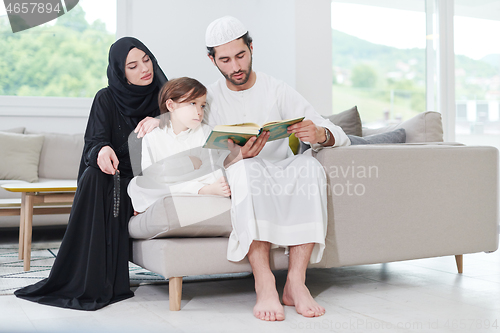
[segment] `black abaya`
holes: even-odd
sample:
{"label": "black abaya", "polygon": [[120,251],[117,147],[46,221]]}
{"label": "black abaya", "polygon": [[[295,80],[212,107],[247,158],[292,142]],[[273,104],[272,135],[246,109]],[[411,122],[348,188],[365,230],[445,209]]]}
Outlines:
{"label": "black abaya", "polygon": [[[140,120],[147,116],[158,116],[157,97],[160,84],[155,78],[157,88],[147,94],[155,96],[151,103],[156,103],[156,107],[146,107],[145,112],[132,114],[125,112],[116,101],[121,95],[109,88],[114,84],[110,78],[110,87],[100,90],[94,99],[85,135],[85,145],[78,180],[78,185],[66,232],[49,277],[39,282],[16,291],[17,297],[47,305],[83,310],[97,310],[107,305],[133,296],[129,283],[128,263],[129,249],[128,222],[133,213],[131,202],[127,194],[127,186],[133,176],[127,141],[128,137]],[[103,173],[97,164],[97,155],[103,146],[110,146],[115,152],[119,161],[120,187],[119,213],[116,218],[113,214],[113,191],[114,187],[113,176]],[[149,50],[133,45],[150,54]],[[108,77],[113,75],[108,67]],[[125,49],[125,56],[131,49]],[[112,55],[110,50],[110,68]],[[123,82],[124,77],[117,78]]]}
{"label": "black abaya", "polygon": [[113,218],[113,176],[103,173],[97,166],[97,156],[89,166],[81,173],[67,229],[62,243],[49,277],[35,284],[16,291],[15,296],[43,304],[83,310],[96,310],[109,304],[134,296],[129,286],[128,263],[128,222],[133,210],[127,191],[128,183],[133,176],[129,160],[127,142],[129,133],[134,130],[116,109],[108,89],[103,89],[97,95],[90,115],[86,135],[94,144],[86,144],[86,151],[93,155],[91,151],[98,152],[104,142],[114,148],[120,162],[118,166],[121,174],[119,216]]}

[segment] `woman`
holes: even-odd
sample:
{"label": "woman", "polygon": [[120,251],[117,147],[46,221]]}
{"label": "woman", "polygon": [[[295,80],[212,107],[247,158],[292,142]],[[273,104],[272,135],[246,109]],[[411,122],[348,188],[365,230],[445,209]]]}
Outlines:
{"label": "woman", "polygon": [[128,262],[129,251],[128,222],[133,210],[127,191],[127,185],[133,176],[127,140],[130,133],[135,130],[142,133],[150,127],[157,127],[157,121],[151,118],[159,115],[158,98],[159,89],[167,80],[153,55],[144,44],[135,38],[125,37],[113,43],[110,49],[107,73],[109,86],[99,91],[94,98],[85,135],[85,144],[78,177],[78,186],[65,235],[49,277],[35,284],[16,291],[15,296],[43,304],[82,310],[97,310],[107,305],[134,296],[129,285]]}

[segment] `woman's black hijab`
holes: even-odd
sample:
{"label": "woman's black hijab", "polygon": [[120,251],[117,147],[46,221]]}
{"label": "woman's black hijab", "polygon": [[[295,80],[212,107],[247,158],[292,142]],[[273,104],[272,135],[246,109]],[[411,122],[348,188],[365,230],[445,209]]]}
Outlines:
{"label": "woman's black hijab", "polygon": [[[143,118],[153,113],[158,109],[158,94],[160,89],[167,80],[165,75],[159,66],[155,57],[145,45],[137,39],[132,37],[123,37],[115,42],[111,47],[109,53],[109,61],[107,71],[109,89],[120,113],[126,116],[136,118]],[[153,66],[154,78],[152,83],[146,86],[133,85],[128,83],[125,74],[125,64],[129,51],[134,48],[140,49],[145,52],[151,59]]]}

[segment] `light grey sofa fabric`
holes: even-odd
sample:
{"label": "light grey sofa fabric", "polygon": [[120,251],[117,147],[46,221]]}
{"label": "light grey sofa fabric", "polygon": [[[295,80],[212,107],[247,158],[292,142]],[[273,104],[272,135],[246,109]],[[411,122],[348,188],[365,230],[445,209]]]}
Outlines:
{"label": "light grey sofa fabric", "polygon": [[[171,277],[216,274],[247,272],[251,271],[250,264],[246,258],[239,262],[230,262],[226,258],[228,238],[222,237],[200,238],[194,238],[170,238],[146,240],[134,240],[132,246],[133,258],[133,262],[140,266],[144,267],[167,278]],[[284,248],[271,249],[270,258],[271,269],[286,269],[288,265],[288,256],[284,255]]]}
{"label": "light grey sofa fabric", "polygon": [[355,145],[378,144],[387,144],[406,143],[406,136],[405,129],[401,128],[393,131],[376,134],[371,135],[363,137],[354,136],[352,135],[348,135],[351,145]]}
{"label": "light grey sofa fabric", "polygon": [[44,140],[44,137],[40,135],[28,135],[16,133],[0,132],[0,155],[2,159],[2,163],[0,165],[0,179],[13,180],[23,180],[29,182],[37,182],[39,177],[38,172],[38,168],[40,156]]}
{"label": "light grey sofa fabric", "polygon": [[[496,250],[498,246],[498,150],[492,147],[447,146],[443,145],[404,145],[382,146],[354,146],[322,151],[315,156],[326,169],[330,190],[328,205],[329,218],[325,256],[321,264],[327,267],[363,264]],[[349,172],[336,173],[349,168]]]}
{"label": "light grey sofa fabric", "polygon": [[51,133],[36,132],[26,131],[26,134],[36,134],[44,136],[44,142],[42,147],[38,169],[39,175],[40,178],[55,179],[76,179],[78,175],[78,171],[83,150],[84,139],[82,134],[73,134]]}
{"label": "light grey sofa fabric", "polygon": [[[309,267],[334,267],[389,262],[393,261],[496,250],[498,246],[498,193],[497,189],[498,173],[498,153],[497,148],[425,143],[414,144],[349,146],[322,150],[315,156],[325,168],[329,186],[328,209],[328,226],[325,251],[321,262]],[[227,239],[219,237],[205,238],[184,237],[147,240],[134,240],[133,262],[167,277],[250,271],[250,266],[227,261],[226,256]],[[286,268],[287,258],[282,251],[273,252],[272,265],[277,269]]]}

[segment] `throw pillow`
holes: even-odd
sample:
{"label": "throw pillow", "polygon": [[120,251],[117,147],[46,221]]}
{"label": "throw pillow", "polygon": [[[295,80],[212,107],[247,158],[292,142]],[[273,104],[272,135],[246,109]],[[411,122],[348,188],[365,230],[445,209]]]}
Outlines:
{"label": "throw pillow", "polygon": [[83,149],[84,141],[83,134],[40,133],[26,132],[29,134],[38,134],[44,136],[44,141],[40,156],[38,173],[40,178],[59,179],[76,179],[78,174]]}
{"label": "throw pillow", "polygon": [[406,134],[405,129],[401,128],[394,131],[362,137],[350,135],[348,135],[352,145],[378,144],[385,144],[402,143],[406,143]]}
{"label": "throw pillow", "polygon": [[0,164],[0,179],[11,180],[23,180],[29,182],[34,182],[38,181],[38,167],[40,155],[44,139],[44,137],[40,135],[32,135],[12,133],[0,132],[0,154],[2,161]]}
{"label": "throw pillow", "polygon": [[362,136],[362,125],[360,117],[357,106],[352,107],[352,108],[337,114],[332,115],[327,117],[326,118],[336,125],[341,127],[345,133],[349,135]]}
{"label": "throw pillow", "polygon": [[390,125],[385,127],[374,129],[363,128],[363,136],[377,134],[392,131],[396,129],[403,128],[406,130],[406,142],[409,143],[434,142],[443,142],[443,137],[442,118],[440,113],[431,111],[427,111],[419,114],[399,124]]}
{"label": "throw pillow", "polygon": [[294,155],[297,155],[299,151],[300,145],[300,140],[292,133],[289,137],[289,146],[291,149]]}

